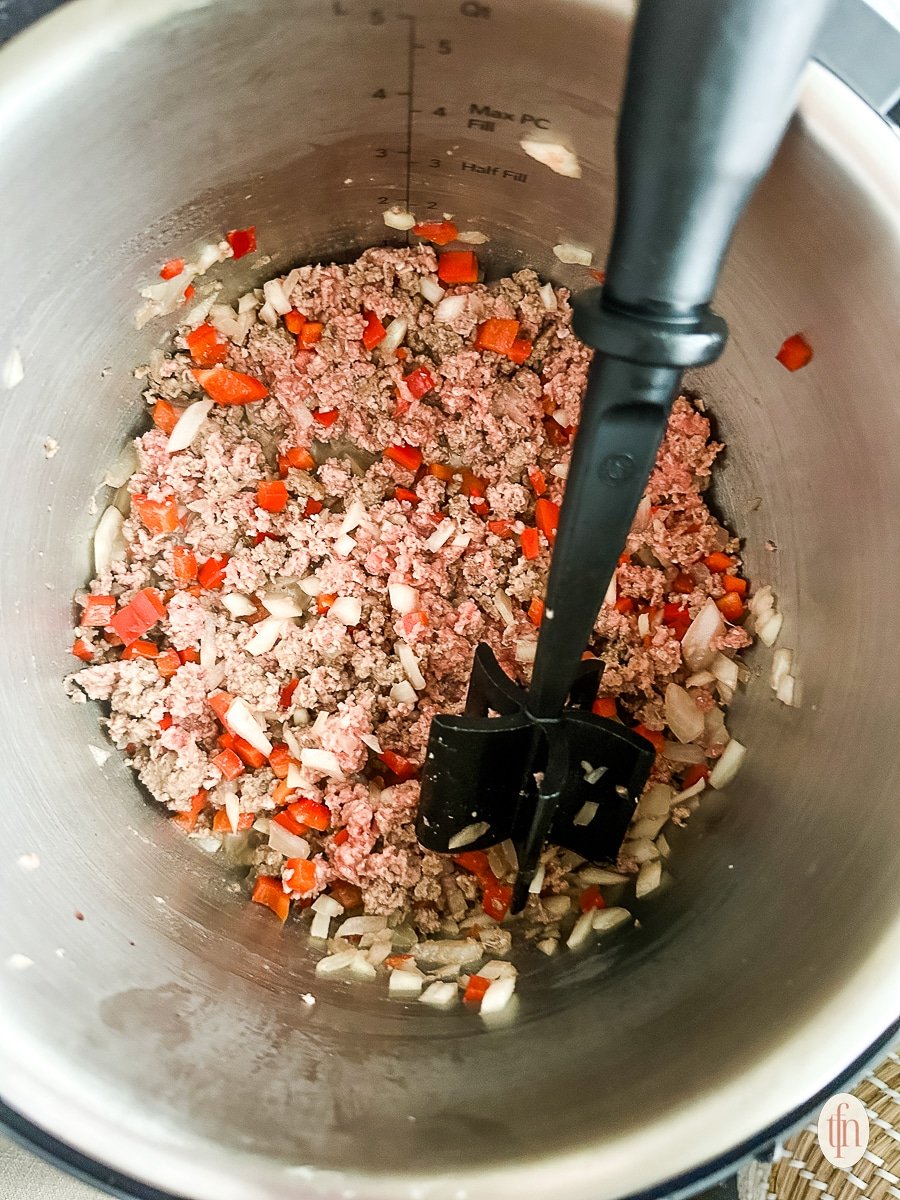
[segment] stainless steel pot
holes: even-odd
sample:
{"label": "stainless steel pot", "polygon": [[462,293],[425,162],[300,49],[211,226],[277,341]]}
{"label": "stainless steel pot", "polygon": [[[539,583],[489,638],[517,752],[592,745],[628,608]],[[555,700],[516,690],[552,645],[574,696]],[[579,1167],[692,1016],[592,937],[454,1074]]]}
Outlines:
{"label": "stainless steel pot", "polygon": [[[18,347],[25,379],[0,397],[3,669],[0,706],[3,837],[0,852],[0,1089],[7,1105],[82,1153],[146,1183],[197,1200],[287,1200],[309,1196],[511,1200],[524,1194],[600,1199],[664,1187],[730,1161],[802,1111],[895,1022],[900,979],[895,622],[900,566],[891,535],[900,505],[900,413],[895,306],[900,280],[900,162],[893,133],[823,68],[811,69],[786,147],[739,231],[719,299],[733,333],[724,361],[701,379],[729,448],[717,500],[745,537],[751,578],[775,583],[803,686],[802,708],[784,709],[767,688],[768,652],[752,657],[761,674],[736,704],[730,724],[752,752],[728,795],[704,803],[685,836],[673,839],[672,887],[640,907],[641,928],[609,951],[526,962],[515,1022],[496,1028],[313,976],[301,936],[276,924],[144,801],[116,756],[99,770],[88,747],[101,742],[95,711],[64,698],[72,593],[88,576],[94,497],[109,461],[140,418],[133,373],[165,331],[132,329],[137,287],[166,259],[227,228],[255,222],[270,266],[253,257],[225,273],[231,291],[293,260],[346,255],[386,237],[380,210],[408,200],[419,217],[448,211],[491,236],[482,253],[495,273],[529,262],[559,282],[582,286],[583,271],[561,266],[549,249],[563,240],[593,246],[601,263],[611,219],[613,126],[627,37],[629,6],[614,0],[417,0],[318,0],[81,0],[11,44],[0,56],[3,265],[0,304],[0,364]],[[520,152],[518,139],[538,128],[575,146],[584,170],[580,182],[553,174]],[[784,337],[801,327],[816,350],[809,369],[789,376],[772,357]],[[61,445],[51,460],[40,449],[49,435]]]}

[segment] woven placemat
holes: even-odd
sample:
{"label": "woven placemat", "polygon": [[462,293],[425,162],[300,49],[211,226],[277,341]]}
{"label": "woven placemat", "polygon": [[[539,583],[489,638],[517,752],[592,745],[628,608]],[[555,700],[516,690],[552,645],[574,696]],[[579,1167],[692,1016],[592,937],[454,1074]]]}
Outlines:
{"label": "woven placemat", "polygon": [[818,1143],[815,1123],[808,1125],[778,1148],[768,1176],[767,1200],[863,1200],[900,1200],[900,1054],[893,1052],[876,1068],[867,1074],[853,1090],[865,1107],[870,1123],[868,1148],[863,1157],[851,1170],[835,1168],[824,1158]]}

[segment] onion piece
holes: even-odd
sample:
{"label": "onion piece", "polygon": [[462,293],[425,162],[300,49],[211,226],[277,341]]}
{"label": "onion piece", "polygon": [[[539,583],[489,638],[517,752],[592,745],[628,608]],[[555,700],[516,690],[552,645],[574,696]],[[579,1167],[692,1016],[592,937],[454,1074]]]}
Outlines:
{"label": "onion piece", "polygon": [[711,669],[716,679],[728,688],[735,689],[738,684],[738,665],[735,661],[720,653],[716,653]]}
{"label": "onion piece", "polygon": [[236,697],[232,702],[226,712],[224,723],[231,732],[237,736],[244,738],[252,746],[267,757],[271,754],[272,744],[246,702],[241,697]]}
{"label": "onion piece", "polygon": [[453,536],[456,531],[456,526],[453,520],[448,518],[443,520],[425,542],[425,548],[432,552],[436,552]]}
{"label": "onion piece", "polygon": [[562,144],[543,141],[538,138],[522,138],[519,144],[523,151],[529,156],[559,175],[575,179],[580,179],[582,173],[578,158],[572,150]]}
{"label": "onion piece", "polygon": [[503,589],[498,588],[493,595],[493,601],[501,619],[508,629],[512,627],[518,622],[510,599]]}
{"label": "onion piece", "polygon": [[379,932],[387,928],[387,917],[382,915],[361,915],[348,918],[339,926],[336,932],[336,936],[345,938],[363,935],[369,933]]}
{"label": "onion piece", "polygon": [[367,512],[362,502],[357,499],[352,502],[346,512],[339,531],[340,535],[345,535],[350,533],[358,527],[366,518]]}
{"label": "onion piece", "polygon": [[252,600],[244,594],[235,592],[222,595],[221,600],[223,605],[232,616],[239,617],[253,615],[256,611],[256,606]]}
{"label": "onion piece", "polygon": [[316,912],[312,920],[309,931],[309,935],[313,938],[323,940],[327,940],[329,936],[331,917],[325,913],[321,912]]}
{"label": "onion piece", "polygon": [[445,294],[445,289],[438,283],[430,277],[420,277],[419,287],[420,293],[426,301],[432,304],[436,304],[440,302]]}
{"label": "onion piece", "polygon": [[[456,964],[463,965],[477,961],[482,957],[482,947],[470,938],[457,940],[443,939],[422,941],[413,947],[413,953],[417,962],[427,966]],[[479,923],[483,922],[479,912]]]}
{"label": "onion piece", "polygon": [[390,228],[402,231],[409,231],[416,223],[416,218],[411,212],[401,209],[397,205],[383,211],[383,220],[385,225]]}
{"label": "onion piece", "polygon": [[257,623],[253,628],[253,634],[244,647],[247,653],[256,656],[270,652],[286,630],[286,623],[280,617],[270,616]]}
{"label": "onion piece", "polygon": [[330,917],[335,917],[340,915],[344,912],[344,908],[334,897],[321,893],[311,905],[312,912],[321,913]]}
{"label": "onion piece", "polygon": [[780,648],[774,653],[771,670],[771,686],[776,692],[783,679],[791,673],[793,662],[793,650],[786,648]]}
{"label": "onion piece", "polygon": [[291,311],[291,305],[282,288],[281,283],[278,279],[270,279],[262,286],[266,303],[271,306],[275,313],[282,316]]}
{"label": "onion piece", "polygon": [[708,781],[711,787],[718,789],[723,788],[732,781],[740,767],[746,754],[746,747],[732,737],[712,771]]}
{"label": "onion piece", "polygon": [[295,858],[308,859],[310,855],[310,844],[306,839],[289,831],[275,821],[270,824],[268,843],[272,849],[288,858]]}
{"label": "onion piece", "polygon": [[689,688],[702,687],[715,682],[716,678],[714,674],[708,670],[704,670],[692,674],[685,682],[685,687]]}
{"label": "onion piece", "polygon": [[405,615],[417,610],[419,606],[418,594],[417,590],[409,585],[401,583],[396,583],[388,585],[388,596],[392,608],[401,615]]}
{"label": "onion piece", "polygon": [[449,323],[461,315],[466,307],[466,295],[451,295],[443,298],[435,308],[434,313],[435,320],[442,323]]}
{"label": "onion piece", "polygon": [[272,617],[286,620],[300,617],[304,615],[304,609],[296,599],[286,593],[261,593],[260,601]]}
{"label": "onion piece", "polygon": [[11,390],[17,386],[25,377],[24,367],[21,353],[17,347],[12,347],[7,354],[0,371],[0,382],[4,388]]}
{"label": "onion piece", "polygon": [[587,826],[594,818],[599,808],[599,803],[592,801],[585,801],[573,818],[572,822],[574,826]]}
{"label": "onion piece", "polygon": [[130,440],[123,448],[113,463],[108,469],[104,477],[104,483],[111,487],[118,488],[123,486],[128,481],[138,468],[138,457],[134,443]]}
{"label": "onion piece", "polygon": [[565,264],[591,266],[593,254],[589,249],[568,243],[561,243],[553,246],[553,252],[557,259]]}
{"label": "onion piece", "polygon": [[539,290],[539,295],[545,311],[556,311],[558,306],[557,299],[552,283],[548,282],[541,286]]}
{"label": "onion piece", "polygon": [[254,312],[259,306],[259,300],[252,291],[241,296],[238,301],[237,309],[239,316],[249,312]]}
{"label": "onion piece", "polygon": [[700,779],[690,787],[675,795],[672,799],[672,807],[676,807],[682,804],[703,792],[706,786],[706,780]]}
{"label": "onion piece", "polygon": [[693,764],[704,762],[706,758],[706,754],[702,748],[693,744],[683,744],[666,740],[662,752],[663,757],[672,762]]}
{"label": "onion piece", "polygon": [[356,547],[356,542],[349,534],[338,536],[333,545],[334,550],[340,557],[347,558]]}
{"label": "onion piece", "polygon": [[796,680],[793,675],[787,674],[780,681],[776,690],[776,695],[777,699],[787,706],[794,706],[796,694]]}
{"label": "onion piece", "polygon": [[669,785],[659,783],[650,785],[638,803],[635,813],[636,817],[643,818],[649,818],[661,816],[668,816],[672,802],[673,790]]}
{"label": "onion piece", "polygon": [[648,613],[642,613],[638,615],[637,624],[637,630],[640,637],[644,638],[649,636],[650,632],[650,619]]}
{"label": "onion piece", "polygon": [[230,789],[225,793],[225,798],[224,805],[232,833],[236,834],[238,831],[240,815],[240,804],[236,793]]}
{"label": "onion piece", "polygon": [[354,627],[360,623],[362,608],[360,598],[343,596],[337,598],[329,608],[328,615],[348,627]]}
{"label": "onion piece", "polygon": [[529,885],[529,894],[535,895],[539,895],[543,887],[546,869],[545,864],[540,863]]}
{"label": "onion piece", "polygon": [[756,634],[767,647],[773,646],[781,630],[783,623],[783,613],[773,612],[764,620],[756,619]]}
{"label": "onion piece", "polygon": [[184,410],[178,420],[168,440],[166,448],[170,454],[186,449],[190,446],[213,407],[215,401],[209,400],[201,400],[193,403]]}
{"label": "onion piece", "polygon": [[670,682],[665,691],[664,705],[666,721],[677,739],[684,744],[696,741],[704,732],[704,716],[696,702],[685,689],[678,685]]}
{"label": "onion piece", "polygon": [[345,776],[334,752],[322,749],[309,747],[301,749],[300,759],[301,765],[316,774],[324,775],[340,781],[344,780]]}
{"label": "onion piece", "polygon": [[389,993],[393,995],[412,995],[417,994],[421,991],[424,981],[424,975],[416,969],[395,969],[391,971],[388,982]]}
{"label": "onion piece", "polygon": [[536,657],[537,645],[537,639],[533,638],[521,638],[516,641],[514,653],[516,661],[522,663],[533,663]]}
{"label": "onion piece", "polygon": [[692,672],[708,669],[714,660],[715,653],[710,644],[713,638],[724,631],[725,625],[721,614],[713,599],[709,598],[688,628],[681,643],[683,661]]}
{"label": "onion piece", "polygon": [[490,828],[489,823],[482,821],[467,826],[449,839],[448,844],[449,850],[456,850],[473,843],[483,836]]}
{"label": "onion piece", "polygon": [[275,328],[277,324],[277,319],[278,315],[272,305],[268,301],[258,310],[258,317],[271,328]]}
{"label": "onion piece", "polygon": [[592,922],[592,928],[594,932],[605,933],[631,920],[631,913],[623,907],[611,907],[594,911]]}
{"label": "onion piece", "polygon": [[421,692],[426,686],[426,681],[420,670],[416,656],[410,646],[403,642],[398,642],[395,647],[396,652],[402,668],[413,688]]}
{"label": "onion piece", "polygon": [[200,640],[200,666],[206,672],[215,666],[218,651],[215,619],[211,614],[207,614],[205,618],[204,630]]}
{"label": "onion piece", "polygon": [[653,861],[648,861],[642,865],[637,877],[635,889],[636,898],[640,899],[654,891],[659,887],[662,879],[662,863],[657,859]]}
{"label": "onion piece", "polygon": [[120,511],[114,505],[110,505],[104,511],[94,533],[93,548],[95,575],[99,576],[105,574],[112,562],[124,560],[128,549],[122,532],[124,519]]}
{"label": "onion piece", "polygon": [[324,975],[338,972],[351,966],[355,959],[357,953],[355,949],[345,951],[324,957],[316,965],[316,974]]}
{"label": "onion piece", "polygon": [[408,704],[413,705],[418,701],[417,693],[407,679],[393,685],[390,690],[390,697],[393,702],[397,704]]}
{"label": "onion piece", "polygon": [[457,986],[453,983],[447,982],[433,982],[418,998],[419,1002],[435,1007],[445,1008],[450,1006],[457,1001],[458,991]]}
{"label": "onion piece", "polygon": [[487,235],[480,231],[474,230],[460,231],[456,240],[462,243],[479,245],[487,243],[490,239]]}
{"label": "onion piece", "polygon": [[574,949],[582,945],[588,938],[592,930],[593,914],[593,910],[589,910],[579,916],[567,939],[566,944],[569,949]]}
{"label": "onion piece", "polygon": [[384,354],[389,354],[394,352],[402,343],[408,331],[408,320],[403,317],[397,317],[388,324],[384,337],[377,347]]}
{"label": "onion piece", "polygon": [[764,612],[772,611],[775,606],[775,598],[771,585],[765,585],[754,592],[747,602],[747,607],[754,616],[758,616],[760,612]]}
{"label": "onion piece", "polygon": [[578,874],[579,881],[587,885],[593,884],[609,886],[621,885],[628,882],[629,876],[604,868],[589,865],[581,869]]}
{"label": "onion piece", "polygon": [[494,980],[504,978],[511,978],[515,979],[518,975],[518,971],[514,964],[506,960],[494,959],[486,963],[478,969],[478,974],[483,978]]}
{"label": "onion piece", "polygon": [[516,980],[514,976],[505,976],[491,982],[482,998],[479,1011],[482,1017],[500,1012],[506,1007],[512,998],[516,985]]}
{"label": "onion piece", "polygon": [[324,586],[319,578],[315,575],[311,575],[299,581],[299,588],[307,595],[314,598],[322,592]]}

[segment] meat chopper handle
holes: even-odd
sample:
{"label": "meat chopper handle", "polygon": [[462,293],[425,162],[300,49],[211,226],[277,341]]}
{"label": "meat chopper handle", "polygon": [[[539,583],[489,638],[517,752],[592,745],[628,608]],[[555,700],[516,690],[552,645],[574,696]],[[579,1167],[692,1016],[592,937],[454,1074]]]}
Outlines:
{"label": "meat chopper handle", "polygon": [[830,0],[641,0],[635,23],[617,144],[618,183],[616,224],[606,272],[605,302],[626,308],[670,314],[683,313],[710,302],[732,230],[753,189],[771,161],[793,109],[799,81]]}

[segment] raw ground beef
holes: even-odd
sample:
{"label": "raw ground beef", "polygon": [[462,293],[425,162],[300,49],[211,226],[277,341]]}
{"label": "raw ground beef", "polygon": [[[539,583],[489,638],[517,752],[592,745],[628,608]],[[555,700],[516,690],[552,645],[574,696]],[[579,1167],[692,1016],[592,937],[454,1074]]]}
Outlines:
{"label": "raw ground beef", "polygon": [[[246,404],[215,404],[188,448],[169,454],[171,423],[189,403],[204,399],[183,329],[173,354],[143,371],[155,426],[138,439],[119,554],[90,585],[91,596],[113,596],[119,612],[145,588],[158,590],[165,612],[129,650],[102,619],[76,628],[76,650],[88,663],[73,676],[75,697],[106,701],[106,728],[151,795],[211,852],[224,840],[243,851],[252,871],[303,908],[321,893],[378,921],[329,945],[375,964],[425,935],[472,933],[488,956],[509,951],[509,930],[481,910],[486,869],[502,889],[515,867],[506,846],[463,864],[422,850],[413,834],[420,766],[432,715],[461,708],[475,645],[485,640],[509,673],[527,681],[516,647],[536,638],[533,601],[542,595],[551,547],[543,535],[536,559],[523,557],[521,534],[534,526],[537,494],[559,504],[590,353],[573,337],[566,291],[549,292],[529,269],[495,283],[452,286],[437,306],[423,297],[422,280],[438,285],[436,252],[422,245],[409,249],[371,249],[350,265],[305,266],[281,282],[292,311],[282,320],[261,290],[243,299],[244,328],[235,310],[212,309],[211,319],[233,339],[211,331],[213,359],[266,385],[267,398]],[[728,741],[721,714],[732,688],[683,665],[680,638],[711,596],[737,621],[740,602],[738,543],[707,509],[703,496],[718,451],[707,418],[684,396],[676,402],[649,486],[589,649],[606,660],[601,694],[627,724],[638,723],[659,749],[650,786],[665,786],[679,821],[696,801],[675,799],[683,784],[695,782]],[[546,850],[542,894],[533,896],[518,927],[550,954],[595,870],[568,852]],[[234,741],[208,702],[221,691],[244,700],[290,767],[290,779]],[[706,717],[703,736],[686,748],[665,730],[664,689],[691,680],[690,694]],[[667,852],[658,821],[650,836],[641,811],[618,865],[627,874]],[[284,855],[267,844],[274,823],[306,839],[315,871],[300,890]],[[474,345],[483,321],[517,320],[521,362]],[[364,331],[401,318],[408,324],[398,353],[364,346]],[[288,492],[281,512],[259,507],[258,484],[282,478]],[[740,625],[730,622],[716,643],[727,658],[751,641]],[[225,780],[215,757],[235,746],[245,761],[242,773]],[[303,827],[297,799],[315,801],[326,828]],[[408,586],[398,612],[388,590],[398,583]],[[430,974],[458,975],[461,964],[451,961]]]}

